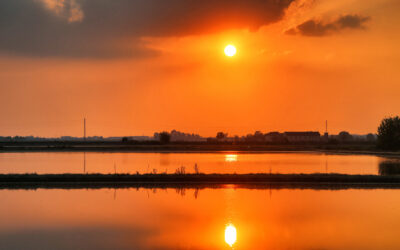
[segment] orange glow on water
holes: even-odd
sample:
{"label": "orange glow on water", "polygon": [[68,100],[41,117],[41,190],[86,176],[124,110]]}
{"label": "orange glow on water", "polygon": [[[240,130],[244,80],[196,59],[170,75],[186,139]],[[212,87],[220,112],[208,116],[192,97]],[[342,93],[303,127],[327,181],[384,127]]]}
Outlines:
{"label": "orange glow on water", "polygon": [[225,241],[228,245],[232,247],[232,245],[236,242],[237,238],[237,232],[236,227],[232,224],[228,224],[225,229]]}
{"label": "orange glow on water", "polygon": [[237,162],[238,155],[234,154],[227,154],[229,155],[225,155],[225,161],[228,162]]}
{"label": "orange glow on water", "polygon": [[[19,236],[18,241],[37,245],[27,245],[20,249],[32,248],[43,249],[41,243],[54,236],[54,229],[61,233],[71,233],[71,228],[78,231],[88,245],[85,249],[98,249],[99,242],[109,249],[129,248],[134,249],[181,249],[183,245],[193,249],[231,249],[230,244],[236,249],[294,249],[309,249],[310,245],[317,246],[321,249],[377,249],[384,245],[386,249],[399,249],[400,241],[396,229],[400,226],[400,222],[392,219],[400,216],[400,198],[397,190],[384,189],[380,190],[356,190],[352,189],[331,191],[332,190],[266,189],[251,189],[239,188],[230,193],[225,188],[219,189],[210,188],[200,189],[197,198],[194,194],[197,190],[188,188],[183,192],[179,189],[140,189],[63,190],[41,189],[34,191],[18,190],[20,191],[0,190],[0,197],[5,206],[0,206],[0,235],[4,236],[8,229]],[[26,229],[40,229],[39,241],[32,242],[26,233]],[[384,237],[370,237],[376,233],[376,228],[380,228]],[[98,237],[99,229],[108,232]],[[60,239],[60,244],[67,244],[64,240]],[[236,223],[226,225],[227,221]],[[370,220],[365,223],[366,216]],[[1,241],[2,246],[7,243]],[[343,229],[338,231],[333,228]]]}

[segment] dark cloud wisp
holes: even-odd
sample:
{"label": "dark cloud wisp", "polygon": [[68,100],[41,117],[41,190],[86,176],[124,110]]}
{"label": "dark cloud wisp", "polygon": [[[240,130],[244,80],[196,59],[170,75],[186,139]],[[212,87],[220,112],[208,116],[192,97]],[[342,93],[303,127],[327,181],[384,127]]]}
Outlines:
{"label": "dark cloud wisp", "polygon": [[299,25],[294,28],[287,30],[285,33],[289,35],[317,36],[324,36],[339,32],[345,29],[365,29],[365,23],[370,20],[370,17],[366,17],[357,15],[344,15],[331,22],[325,23],[321,21],[315,20],[310,20],[306,21]]}
{"label": "dark cloud wisp", "polygon": [[[127,56],[131,57],[151,55],[155,53],[144,46],[137,43],[143,36],[180,36],[213,33],[229,29],[246,29],[255,30],[264,25],[270,24],[281,20],[286,10],[294,0],[217,0],[149,0],[145,1],[137,0],[65,0],[61,2],[54,0],[1,0],[0,5],[0,53],[14,54],[26,56],[55,57],[88,57],[103,58]],[[127,44],[133,44],[132,47],[123,47]]]}

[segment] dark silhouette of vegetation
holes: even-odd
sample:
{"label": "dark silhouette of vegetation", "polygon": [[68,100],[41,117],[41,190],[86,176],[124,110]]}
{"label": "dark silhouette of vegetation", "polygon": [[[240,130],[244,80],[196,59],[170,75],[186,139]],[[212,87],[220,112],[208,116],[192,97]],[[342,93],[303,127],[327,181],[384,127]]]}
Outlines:
{"label": "dark silhouette of vegetation", "polygon": [[376,136],[375,138],[374,134],[370,133],[368,135],[367,133],[366,140],[369,142],[375,142],[376,140]]}
{"label": "dark silhouette of vegetation", "polygon": [[128,138],[127,137],[123,137],[122,140],[122,142],[128,142]]}
{"label": "dark silhouette of vegetation", "polygon": [[200,173],[199,168],[197,164],[198,163],[195,163],[194,168],[194,172],[195,174],[199,174]]}
{"label": "dark silhouette of vegetation", "polygon": [[168,132],[161,132],[159,135],[159,137],[160,143],[164,144],[168,144],[170,142],[171,136]]}
{"label": "dark silhouette of vegetation", "polygon": [[[358,143],[354,144],[348,143],[341,143],[333,139],[325,144],[292,144],[273,142],[268,143],[264,142],[233,142],[221,141],[217,142],[215,138],[215,141],[199,142],[171,142],[167,144],[163,144],[159,141],[140,141],[129,140],[126,144],[119,141],[97,142],[17,142],[0,142],[0,152],[218,152],[227,151],[250,152],[285,151],[319,151],[323,150],[335,152],[339,150],[345,153],[354,154],[359,154],[361,151],[372,154],[376,153],[376,145],[369,143]],[[393,152],[386,152],[389,154],[393,154]]]}
{"label": "dark silhouette of vegetation", "polygon": [[194,183],[199,184],[203,183],[226,184],[257,183],[265,184],[270,183],[313,183],[340,184],[338,185],[349,183],[360,184],[364,183],[400,185],[400,176],[384,175],[358,175],[336,174],[270,174],[266,173],[250,174],[187,174],[184,167],[177,168],[176,174],[167,174],[163,173],[159,174],[152,173],[142,174],[122,174],[118,173],[114,174],[0,174],[0,186],[17,185],[19,182],[22,186],[28,183],[35,184],[42,184],[47,183],[53,185],[57,183],[65,184],[68,183],[72,184],[75,183],[79,184],[86,183],[101,185],[108,183],[112,183],[116,184],[121,183],[189,183]]}
{"label": "dark silhouette of vegetation", "polygon": [[382,149],[389,150],[399,150],[400,148],[400,117],[398,116],[394,117],[384,118],[381,122],[380,126],[378,128],[378,147]]}
{"label": "dark silhouette of vegetation", "polygon": [[227,138],[228,136],[228,134],[223,132],[218,132],[216,136],[217,140],[223,140]]}
{"label": "dark silhouette of vegetation", "polygon": [[180,166],[182,167],[177,168],[175,172],[175,174],[182,175],[186,174],[186,170],[185,166]]}
{"label": "dark silhouette of vegetation", "polygon": [[348,132],[347,131],[343,131],[338,134],[338,139],[343,142],[348,142],[353,140],[353,139],[352,135]]}
{"label": "dark silhouette of vegetation", "polygon": [[382,175],[400,175],[400,161],[398,160],[387,160],[389,161],[384,161],[379,163],[379,174]]}
{"label": "dark silhouette of vegetation", "polygon": [[[181,190],[184,189],[186,190],[195,189],[194,196],[198,196],[200,190],[212,188],[213,189],[227,189],[226,183],[188,182],[138,182],[0,182],[0,190],[25,190],[48,189],[64,189],[68,190],[73,189],[102,189],[106,188],[113,189],[128,189],[132,188],[139,189],[143,188],[152,190],[154,194],[156,189],[166,190],[172,188]],[[235,188],[241,188],[261,190],[298,189],[325,190],[336,190],[359,189],[400,189],[400,185],[395,183],[326,183],[322,182],[318,183],[294,182],[264,182],[249,183],[237,183],[233,184]]]}

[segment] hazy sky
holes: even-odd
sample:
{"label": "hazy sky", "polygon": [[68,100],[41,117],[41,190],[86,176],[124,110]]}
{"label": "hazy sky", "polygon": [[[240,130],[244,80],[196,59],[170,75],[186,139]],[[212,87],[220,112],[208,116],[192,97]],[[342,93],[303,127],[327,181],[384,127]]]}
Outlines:
{"label": "hazy sky", "polygon": [[[329,132],[334,133],[345,130],[355,133],[375,132],[382,117],[400,114],[400,0],[248,0],[196,0],[1,0],[0,6],[0,135],[82,136],[82,118],[87,117],[88,135],[151,135],[156,131],[176,129],[208,136],[215,135],[217,131],[227,131],[230,135],[251,133],[255,131],[324,130],[325,120],[329,120]],[[223,54],[226,44],[235,44],[238,54],[230,59]]]}

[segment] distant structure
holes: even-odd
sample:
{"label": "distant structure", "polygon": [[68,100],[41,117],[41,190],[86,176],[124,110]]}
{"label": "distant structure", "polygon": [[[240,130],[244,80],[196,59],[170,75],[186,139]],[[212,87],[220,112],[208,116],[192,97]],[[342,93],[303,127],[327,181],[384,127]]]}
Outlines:
{"label": "distant structure", "polygon": [[309,131],[305,132],[284,132],[284,136],[287,140],[287,141],[291,143],[306,142],[320,142],[321,136],[319,132]]}
{"label": "distant structure", "polygon": [[86,140],[86,118],[84,118],[84,122],[83,127],[84,125],[84,132],[83,130],[84,134],[84,138],[82,139]]}
{"label": "distant structure", "polygon": [[327,142],[329,140],[328,127],[328,122],[326,119],[326,128],[323,139],[325,139],[323,140]]}
{"label": "distant structure", "polygon": [[[176,141],[183,142],[197,142],[206,141],[206,138],[204,138],[197,134],[191,133],[186,133],[175,130],[173,130],[169,133],[170,135],[170,140],[173,142],[178,142]],[[159,140],[160,138],[160,133],[154,133],[154,137],[153,135],[154,140]]]}
{"label": "distant structure", "polygon": [[281,143],[285,143],[286,141],[286,140],[283,133],[280,133],[276,131],[272,132],[270,132],[266,134],[265,135],[265,140],[266,142]]}

